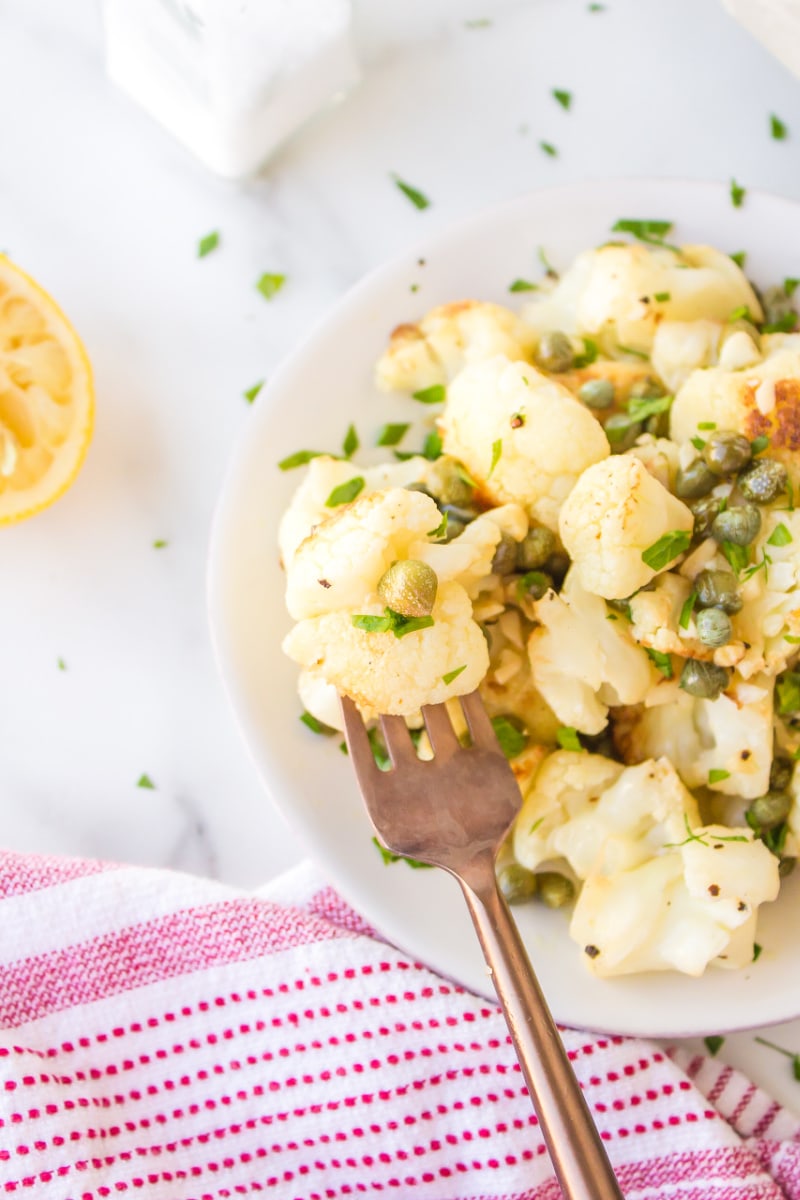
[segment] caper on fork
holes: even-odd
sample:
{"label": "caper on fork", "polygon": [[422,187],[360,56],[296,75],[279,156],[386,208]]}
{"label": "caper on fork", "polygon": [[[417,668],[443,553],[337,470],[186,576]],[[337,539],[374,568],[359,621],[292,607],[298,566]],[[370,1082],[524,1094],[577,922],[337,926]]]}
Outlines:
{"label": "caper on fork", "polygon": [[383,844],[391,851],[443,868],[457,879],[467,904],[510,1032],[558,1181],[567,1200],[622,1200],[620,1189],[509,909],[498,888],[495,872],[496,856],[522,801],[513,772],[501,749],[478,692],[459,697],[472,744],[461,745],[444,705],[423,706],[422,713],[433,751],[432,761],[419,760],[404,717],[386,714],[378,718],[392,765],[388,771],[378,769],[366,730],[354,701],[342,696],[347,747],[370,818]]}

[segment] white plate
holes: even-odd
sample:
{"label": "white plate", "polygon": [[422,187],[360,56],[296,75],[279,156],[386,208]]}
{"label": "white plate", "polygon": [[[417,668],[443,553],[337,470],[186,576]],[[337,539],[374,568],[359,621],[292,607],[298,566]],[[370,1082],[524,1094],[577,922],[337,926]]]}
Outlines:
{"label": "white plate", "polygon": [[[260,396],[229,470],[216,513],[209,562],[209,612],[220,669],[247,743],[271,797],[304,838],[309,850],[347,899],[395,944],[476,991],[491,994],[483,962],[458,888],[443,872],[384,865],[376,851],[348,760],[339,750],[339,740],[314,736],[300,723],[295,668],[281,653],[280,642],[290,624],[283,605],[284,584],[276,547],[277,520],[301,478],[301,471],[279,472],[276,462],[299,448],[338,451],[350,420],[367,447],[385,421],[413,420],[421,407],[401,396],[383,397],[372,384],[373,365],[393,327],[442,302],[476,297],[516,305],[507,288],[516,277],[538,278],[537,248],[542,245],[556,268],[564,268],[578,251],[606,240],[617,217],[672,219],[677,226],[672,240],[709,243],[730,252],[746,249],[751,277],[764,284],[800,274],[800,206],[770,195],[749,193],[741,209],[732,207],[727,186],[692,182],[628,180],[574,185],[521,197],[476,216],[372,274],[349,293],[282,368]],[[762,910],[758,936],[764,950],[756,965],[735,973],[712,968],[701,980],[665,973],[607,981],[591,979],[567,934],[565,916],[535,904],[514,910],[528,949],[554,1014],[561,1023],[608,1032],[665,1036],[720,1032],[786,1020],[800,1014],[800,944],[794,916],[800,872],[789,880],[779,902]],[[422,444],[409,433],[403,446]]]}

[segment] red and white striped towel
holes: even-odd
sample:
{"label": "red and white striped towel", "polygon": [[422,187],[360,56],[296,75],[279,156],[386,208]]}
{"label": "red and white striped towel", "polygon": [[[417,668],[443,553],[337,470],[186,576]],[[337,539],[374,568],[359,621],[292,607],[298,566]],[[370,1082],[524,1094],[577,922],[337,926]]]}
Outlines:
{"label": "red and white striped towel", "polygon": [[[178,873],[0,852],[0,1191],[51,1200],[91,1200],[129,1192],[157,1200],[208,1200],[269,1192],[288,1200],[319,1200],[378,1193],[431,1200],[557,1200],[557,1188],[501,1016],[495,1006],[450,983],[381,941],[309,867],[298,868],[256,897]],[[668,1056],[649,1043],[567,1030],[564,1037],[627,1198],[679,1197],[683,1200],[800,1200],[800,1124],[739,1074],[711,1059]]]}

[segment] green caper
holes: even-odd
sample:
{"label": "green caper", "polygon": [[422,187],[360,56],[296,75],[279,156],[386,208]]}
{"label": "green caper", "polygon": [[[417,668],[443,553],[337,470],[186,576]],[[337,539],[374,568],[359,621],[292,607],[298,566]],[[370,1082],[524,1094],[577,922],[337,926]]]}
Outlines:
{"label": "green caper", "polygon": [[541,599],[549,589],[553,587],[553,578],[545,572],[538,570],[531,570],[518,577],[516,585],[516,594],[519,601],[530,600],[535,601]]}
{"label": "green caper", "polygon": [[743,603],[738,587],[738,582],[734,573],[726,570],[704,570],[695,577],[694,586],[697,596],[697,604],[699,608],[708,608],[717,607],[732,615],[740,611]]}
{"label": "green caper", "polygon": [[659,381],[651,376],[644,376],[636,380],[632,385],[629,392],[629,397],[640,399],[654,399],[662,396],[666,394],[664,388]]}
{"label": "green caper", "polygon": [[536,893],[537,887],[537,879],[536,874],[517,863],[511,863],[500,869],[497,874],[497,880],[499,888],[507,903],[512,904],[524,903]]}
{"label": "green caper", "polygon": [[643,422],[631,422],[631,418],[628,414],[616,413],[610,416],[604,425],[611,447],[611,453],[621,453],[633,446],[643,431]]}
{"label": "green caper", "polygon": [[561,373],[567,371],[572,367],[574,359],[574,352],[572,344],[568,336],[560,331],[545,332],[541,337],[536,352],[536,361],[544,370],[554,373]]}
{"label": "green caper", "polygon": [[764,795],[752,801],[746,812],[746,817],[749,824],[760,831],[765,831],[775,829],[785,821],[789,814],[791,807],[791,798],[786,792],[770,790]]}
{"label": "green caper", "polygon": [[719,542],[730,542],[740,546],[750,545],[761,529],[761,515],[759,510],[753,503],[736,506],[732,506],[719,513],[713,521],[711,528],[712,536]]}
{"label": "green caper", "polygon": [[669,415],[667,411],[662,413],[654,414],[646,419],[644,427],[646,432],[655,437],[662,437],[667,436],[669,429]]}
{"label": "green caper", "polygon": [[789,759],[775,755],[772,762],[769,779],[769,787],[770,791],[784,791],[789,787],[794,773],[794,763]]}
{"label": "green caper", "polygon": [[584,383],[578,391],[578,397],[587,407],[600,410],[613,406],[615,396],[614,386],[610,380],[603,378],[593,378]]}
{"label": "green caper", "polygon": [[550,908],[560,908],[572,901],[575,894],[575,887],[571,880],[562,874],[555,872],[544,872],[537,875],[538,891],[540,899]]}
{"label": "green caper", "polygon": [[675,492],[678,497],[686,499],[693,499],[707,496],[710,491],[718,484],[719,480],[717,476],[707,465],[702,458],[698,458],[685,468],[678,468],[675,484]]}
{"label": "green caper", "polygon": [[679,686],[690,695],[701,698],[715,700],[728,684],[730,675],[729,671],[714,664],[690,658],[685,662],[681,675]]}
{"label": "green caper", "polygon": [[695,621],[698,639],[705,645],[712,647],[720,647],[725,645],[730,641],[732,629],[731,620],[727,613],[719,608],[713,608],[702,609],[696,614]]}
{"label": "green caper", "polygon": [[708,495],[688,504],[694,516],[694,524],[693,533],[696,538],[703,538],[709,536],[713,521],[721,509],[721,499],[717,496]]}
{"label": "green caper", "polygon": [[760,504],[770,503],[787,489],[788,473],[785,467],[776,460],[768,458],[759,458],[745,471],[739,476],[738,486],[746,498]]}
{"label": "green caper", "polygon": [[429,481],[429,487],[435,498],[442,503],[463,506],[468,506],[474,495],[474,487],[465,477],[463,466],[452,456],[442,455],[431,465]]}
{"label": "green caper", "polygon": [[491,567],[492,573],[499,575],[507,575],[512,573],[517,569],[518,543],[510,534],[503,532],[496,547]]}
{"label": "green caper", "polygon": [[539,526],[531,529],[519,545],[518,552],[518,563],[520,568],[526,571],[543,566],[556,549],[555,537],[551,530],[543,526]]}
{"label": "green caper", "polygon": [[780,878],[784,878],[792,874],[795,868],[797,861],[796,857],[791,857],[787,856],[780,859],[778,867],[778,873]]}
{"label": "green caper", "polygon": [[408,617],[417,617],[428,616],[432,611],[436,597],[438,585],[438,578],[434,570],[427,564],[418,560],[408,559],[394,562],[381,577],[377,586],[378,595],[385,604],[395,612]]}
{"label": "green caper", "polygon": [[702,452],[704,460],[712,471],[719,476],[730,475],[740,470],[750,461],[752,454],[750,443],[743,435],[730,431],[721,430],[710,433]]}
{"label": "green caper", "polygon": [[550,556],[545,564],[546,572],[552,577],[555,587],[559,588],[563,582],[570,566],[570,559],[565,553],[557,551]]}

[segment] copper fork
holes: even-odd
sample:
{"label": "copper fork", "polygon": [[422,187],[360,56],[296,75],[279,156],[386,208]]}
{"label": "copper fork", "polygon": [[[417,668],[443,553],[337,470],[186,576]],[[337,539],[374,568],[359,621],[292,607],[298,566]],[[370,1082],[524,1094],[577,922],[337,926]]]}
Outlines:
{"label": "copper fork", "polygon": [[383,714],[379,719],[392,767],[382,772],[375,761],[369,739],[356,705],[347,696],[342,698],[347,745],[372,824],[388,850],[441,867],[456,878],[465,897],[562,1192],[568,1200],[622,1200],[622,1194],[514,922],[495,880],[495,858],[521,803],[520,791],[477,691],[460,698],[471,741],[470,747],[461,746],[444,705],[423,706],[422,713],[434,756],[429,762],[419,759],[404,718]]}

